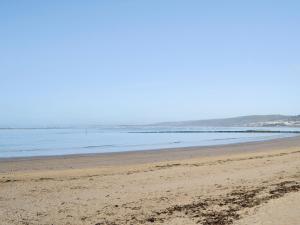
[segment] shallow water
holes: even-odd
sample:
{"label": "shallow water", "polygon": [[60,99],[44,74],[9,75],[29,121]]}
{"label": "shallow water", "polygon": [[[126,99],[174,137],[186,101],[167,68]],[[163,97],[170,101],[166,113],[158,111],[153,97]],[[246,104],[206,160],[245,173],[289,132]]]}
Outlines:
{"label": "shallow water", "polygon": [[[40,129],[0,129],[0,158],[11,157],[46,156],[57,155],[95,153],[116,152],[169,148],[195,146],[207,146],[214,145],[266,140],[282,137],[289,137],[296,134],[260,133],[198,133],[172,132],[175,131],[203,131],[207,130],[211,131],[216,130],[249,130],[249,128],[211,128],[195,127],[191,128],[167,127],[125,127],[106,127],[88,128]],[[284,128],[251,128],[251,130],[276,130],[287,131],[295,130],[300,131],[300,129]]]}

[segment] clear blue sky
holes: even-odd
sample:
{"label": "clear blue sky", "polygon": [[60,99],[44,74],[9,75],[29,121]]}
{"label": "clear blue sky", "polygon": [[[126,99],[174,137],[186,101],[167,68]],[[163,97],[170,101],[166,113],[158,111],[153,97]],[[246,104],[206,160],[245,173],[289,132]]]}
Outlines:
{"label": "clear blue sky", "polygon": [[145,123],[159,121],[184,120],[234,116],[252,114],[300,114],[300,1],[251,0],[247,1],[192,1],[160,0],[136,1],[132,0],[100,1],[24,1],[2,0],[0,7],[0,126],[20,126],[66,124],[92,124]]}

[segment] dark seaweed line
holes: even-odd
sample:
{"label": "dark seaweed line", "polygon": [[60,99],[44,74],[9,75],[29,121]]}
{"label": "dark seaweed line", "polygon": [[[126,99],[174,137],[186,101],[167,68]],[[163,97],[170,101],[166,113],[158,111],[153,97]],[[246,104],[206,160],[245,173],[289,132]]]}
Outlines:
{"label": "dark seaweed line", "polygon": [[[231,192],[224,196],[219,196],[219,198],[207,198],[184,205],[177,205],[167,208],[164,210],[154,212],[146,218],[141,220],[132,215],[131,218],[124,221],[109,221],[105,220],[94,225],[107,225],[130,224],[141,224],[162,223],[168,220],[176,213],[182,213],[187,217],[193,219],[197,223],[204,225],[231,225],[235,220],[239,220],[241,217],[239,213],[242,209],[251,208],[261,205],[262,203],[266,203],[272,199],[276,199],[282,197],[288,193],[300,191],[300,183],[296,181],[285,181],[270,186],[266,186],[255,188],[249,190],[245,189],[238,189]],[[219,210],[213,209],[213,206],[220,206]],[[266,195],[258,196],[264,193]]]}
{"label": "dark seaweed line", "polygon": [[[177,212],[182,212],[186,215],[196,220],[196,222],[205,225],[230,225],[236,220],[240,219],[239,211],[246,208],[252,208],[261,204],[267,202],[272,199],[283,197],[287,193],[300,191],[300,183],[293,181],[286,181],[273,185],[268,191],[268,187],[263,187],[255,188],[251,190],[241,189],[236,190],[226,195],[225,198],[209,198],[201,200],[190,204],[175,206],[168,208],[164,211],[156,212],[156,215],[171,215]],[[226,208],[218,211],[216,210],[209,210],[210,206],[214,206],[215,205]],[[151,222],[155,222],[156,218],[153,216],[146,219],[146,221]],[[264,190],[267,190],[267,195],[263,197],[258,197]],[[157,221],[162,222],[166,219],[163,218],[158,218]]]}

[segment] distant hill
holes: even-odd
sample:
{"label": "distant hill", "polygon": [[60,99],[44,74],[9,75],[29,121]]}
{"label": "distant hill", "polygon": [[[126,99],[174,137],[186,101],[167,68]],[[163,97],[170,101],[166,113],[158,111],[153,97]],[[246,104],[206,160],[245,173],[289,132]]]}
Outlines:
{"label": "distant hill", "polygon": [[296,116],[276,115],[252,115],[248,116],[245,116],[229,118],[221,119],[197,120],[186,121],[172,122],[166,122],[153,124],[151,125],[164,126],[197,126],[220,127],[280,127],[300,127],[300,115]]}

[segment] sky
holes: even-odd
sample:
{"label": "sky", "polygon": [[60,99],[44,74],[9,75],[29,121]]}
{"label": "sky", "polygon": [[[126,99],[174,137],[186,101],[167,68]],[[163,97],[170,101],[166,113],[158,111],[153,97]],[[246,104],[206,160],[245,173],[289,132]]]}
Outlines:
{"label": "sky", "polygon": [[300,1],[282,1],[271,0],[227,1],[154,0],[66,1],[61,0],[45,1],[31,1],[1,0],[0,5],[0,126],[36,126],[90,124],[139,124],[166,121],[172,121],[217,118],[254,114],[300,114]]}

